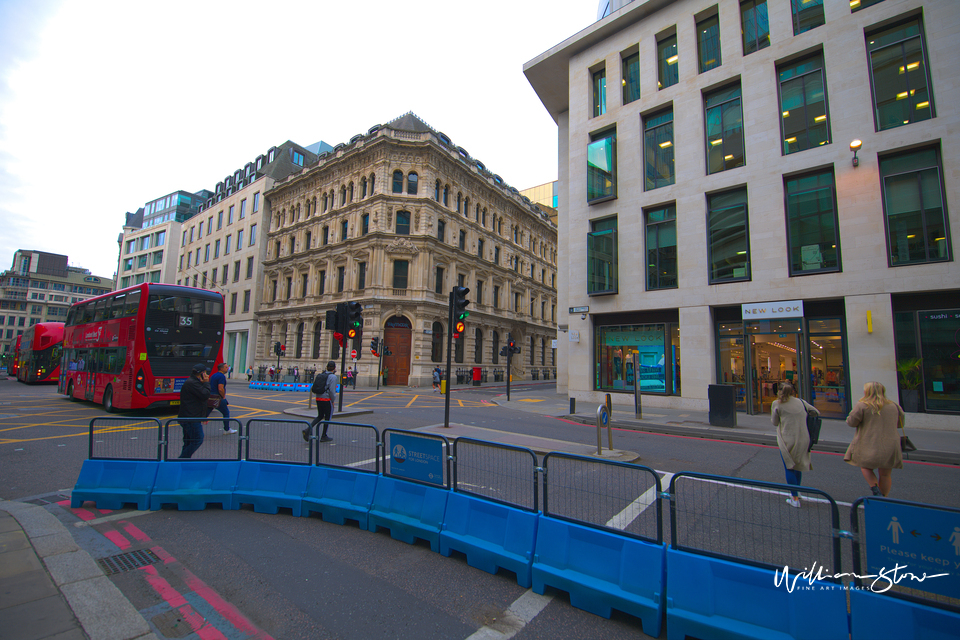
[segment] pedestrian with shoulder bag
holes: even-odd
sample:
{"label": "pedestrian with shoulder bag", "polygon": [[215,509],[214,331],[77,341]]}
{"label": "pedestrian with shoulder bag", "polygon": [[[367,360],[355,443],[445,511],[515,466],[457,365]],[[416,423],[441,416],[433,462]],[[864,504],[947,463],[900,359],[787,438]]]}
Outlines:
{"label": "pedestrian with shoulder bag", "polygon": [[323,427],[319,442],[329,442],[334,440],[326,434],[332,414],[333,402],[336,396],[337,382],[337,376],[335,375],[336,365],[335,361],[329,361],[325,371],[317,375],[311,388],[311,392],[316,396],[317,411],[318,415],[302,433],[304,440],[309,442],[314,427],[323,422]]}
{"label": "pedestrian with shoulder bag", "polygon": [[[773,425],[778,427],[777,434],[777,441],[785,473],[787,484],[797,486],[802,483],[802,472],[812,469],[810,453],[810,435],[807,428],[807,417],[810,412],[818,416],[820,411],[796,397],[796,390],[791,383],[784,383],[778,393],[778,399],[773,402],[771,408],[771,420]],[[791,491],[792,497],[785,499],[789,506],[800,508],[800,500],[797,491]]]}

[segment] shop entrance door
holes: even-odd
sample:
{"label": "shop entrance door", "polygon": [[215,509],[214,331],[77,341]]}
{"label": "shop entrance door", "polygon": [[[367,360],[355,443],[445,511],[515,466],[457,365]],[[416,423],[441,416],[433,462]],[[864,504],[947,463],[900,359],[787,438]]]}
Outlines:
{"label": "shop entrance door", "polygon": [[794,385],[800,398],[806,395],[804,382],[801,333],[795,331],[770,334],[749,334],[750,382],[749,414],[770,414],[772,402],[777,399],[777,394],[782,384],[788,382]]}

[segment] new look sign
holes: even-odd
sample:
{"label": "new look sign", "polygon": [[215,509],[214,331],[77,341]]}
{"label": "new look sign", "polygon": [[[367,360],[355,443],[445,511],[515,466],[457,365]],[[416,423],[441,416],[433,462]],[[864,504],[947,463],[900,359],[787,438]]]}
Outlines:
{"label": "new look sign", "polygon": [[802,299],[801,300],[787,301],[763,303],[745,304],[741,305],[742,320],[757,320],[779,318],[802,318],[804,315]]}

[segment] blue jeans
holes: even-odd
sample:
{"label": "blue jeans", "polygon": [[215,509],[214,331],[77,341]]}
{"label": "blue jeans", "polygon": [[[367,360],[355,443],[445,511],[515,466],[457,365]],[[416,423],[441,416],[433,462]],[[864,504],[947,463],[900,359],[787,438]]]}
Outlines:
{"label": "blue jeans", "polygon": [[[795,486],[800,486],[802,482],[802,472],[787,468],[781,452],[781,460],[784,465],[785,475],[787,484]],[[791,491],[792,497],[797,497],[798,493],[795,491]]]}
{"label": "blue jeans", "polygon": [[201,420],[181,420],[180,424],[183,430],[183,447],[179,458],[190,458],[200,447],[204,440],[204,432]]}

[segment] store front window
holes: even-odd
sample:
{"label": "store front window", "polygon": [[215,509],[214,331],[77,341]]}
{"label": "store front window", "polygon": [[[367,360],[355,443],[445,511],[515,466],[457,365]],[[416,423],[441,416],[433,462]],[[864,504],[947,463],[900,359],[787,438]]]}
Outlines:
{"label": "store front window", "polygon": [[[641,392],[674,395],[680,394],[680,362],[679,331],[676,325],[667,323],[606,326],[597,327],[596,343],[598,351],[596,361],[597,370],[596,388],[611,391],[633,391],[638,378]],[[634,366],[634,356],[637,356],[638,366]]]}
{"label": "store front window", "polygon": [[[896,357],[900,403],[905,412],[960,413],[960,334],[960,308],[911,311],[899,311],[895,313]],[[894,306],[906,306],[904,302],[895,298]]]}

